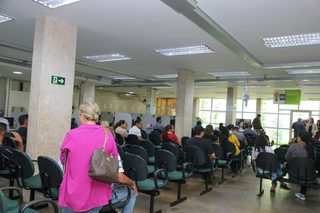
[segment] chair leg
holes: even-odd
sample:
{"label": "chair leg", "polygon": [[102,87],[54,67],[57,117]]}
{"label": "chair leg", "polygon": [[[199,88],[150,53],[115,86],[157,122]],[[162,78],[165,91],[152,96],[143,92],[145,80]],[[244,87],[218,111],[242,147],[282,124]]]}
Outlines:
{"label": "chair leg", "polygon": [[36,190],[32,189],[30,191],[30,198],[29,202],[33,201],[35,197],[35,191]]}
{"label": "chair leg", "polygon": [[207,193],[212,190],[212,187],[208,188],[208,186],[210,175],[207,175],[206,182],[206,186],[205,190],[200,193],[201,196]]}
{"label": "chair leg", "polygon": [[257,193],[257,197],[259,197],[259,198],[263,195],[264,191],[262,188],[262,180],[264,179],[260,178],[260,189],[258,195]]}
{"label": "chair leg", "polygon": [[150,199],[150,213],[162,213],[162,210],[157,210],[159,211],[154,212],[154,204],[155,194],[152,193]]}
{"label": "chair leg", "polygon": [[239,166],[238,162],[235,166],[236,166],[235,173],[232,177],[233,178],[238,177],[240,175],[241,171],[239,172],[238,166]]}
{"label": "chair leg", "polygon": [[181,187],[182,183],[180,181],[178,184],[177,199],[177,200],[171,203],[170,202],[170,206],[174,206],[186,200],[188,198],[186,197],[181,198]]}
{"label": "chair leg", "polygon": [[[36,205],[34,205],[29,208],[31,208],[35,210],[46,208],[50,205],[47,204],[42,204],[40,205],[34,206]],[[29,202],[33,201],[35,197],[35,191],[36,190],[32,189],[30,191],[30,200]]]}
{"label": "chair leg", "polygon": [[228,180],[224,178],[224,167],[222,167],[222,177],[220,181],[219,180],[218,185],[220,185],[227,181]]}

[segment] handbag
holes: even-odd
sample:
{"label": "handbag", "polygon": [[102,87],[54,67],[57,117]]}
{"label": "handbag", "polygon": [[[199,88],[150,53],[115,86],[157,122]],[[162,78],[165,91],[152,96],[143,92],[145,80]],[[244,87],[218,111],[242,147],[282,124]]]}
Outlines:
{"label": "handbag", "polygon": [[98,149],[94,150],[92,155],[91,157],[90,168],[88,174],[90,177],[98,181],[106,183],[117,183],[118,181],[118,176],[119,164],[118,159],[117,159],[111,154],[109,154],[105,153],[105,149],[106,143],[108,139],[108,135],[106,131],[105,139],[103,147]]}

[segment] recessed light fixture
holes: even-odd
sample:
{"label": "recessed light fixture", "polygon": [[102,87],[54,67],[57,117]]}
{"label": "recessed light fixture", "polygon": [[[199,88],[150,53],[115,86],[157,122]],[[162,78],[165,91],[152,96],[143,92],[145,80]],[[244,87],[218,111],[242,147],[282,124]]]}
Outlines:
{"label": "recessed light fixture", "polygon": [[134,94],[134,92],[127,92],[130,94]]}
{"label": "recessed light fixture", "polygon": [[22,72],[16,71],[12,72],[15,74],[22,74]]}
{"label": "recessed light fixture", "polygon": [[262,40],[265,44],[267,47],[272,48],[284,47],[295,46],[309,45],[320,44],[320,33],[312,33],[310,34],[294,35],[290,36],[286,36],[267,38],[263,38]]}
{"label": "recessed light fixture", "polygon": [[320,87],[320,84],[298,84],[299,87]]}
{"label": "recessed light fixture", "polygon": [[246,71],[237,71],[235,72],[208,72],[207,74],[218,77],[221,76],[245,76],[252,75]]}
{"label": "recessed light fixture", "polygon": [[197,85],[193,87],[197,88],[216,88],[216,86],[214,85]]}
{"label": "recessed light fixture", "polygon": [[[250,88],[266,88],[271,86],[269,85],[247,85],[249,89]],[[247,86],[245,85],[240,85],[237,87],[244,88]]]}
{"label": "recessed light fixture", "polygon": [[161,86],[157,87],[153,87],[151,88],[158,89],[170,89],[175,87],[166,86],[168,87],[164,86]]}
{"label": "recessed light fixture", "polygon": [[167,56],[171,56],[186,55],[199,54],[210,53],[214,53],[215,51],[210,48],[206,45],[198,45],[196,46],[192,46],[182,47],[163,49],[157,49],[153,50],[153,51],[161,54]]}
{"label": "recessed light fixture", "polygon": [[227,94],[227,92],[214,92],[215,94],[222,95]]}
{"label": "recessed light fixture", "polygon": [[273,93],[267,93],[259,92],[254,94],[261,95],[273,95]]}
{"label": "recessed light fixture", "polygon": [[107,77],[115,80],[132,80],[137,78],[126,76],[109,76]]}
{"label": "recessed light fixture", "polygon": [[113,80],[111,79],[102,77],[101,79],[100,77],[100,81],[107,83],[111,83],[109,84],[113,83]]}
{"label": "recessed light fixture", "polygon": [[102,89],[102,87],[99,88]]}
{"label": "recessed light fixture", "polygon": [[164,75],[152,75],[152,77],[159,78],[159,79],[172,78],[177,78],[178,76],[178,74],[166,74]]}
{"label": "recessed light fixture", "polygon": [[83,58],[99,62],[107,62],[112,61],[127,60],[132,59],[124,55],[118,54],[106,54],[104,55],[100,55],[88,56],[84,56]]}
{"label": "recessed light fixture", "polygon": [[320,69],[306,69],[304,70],[286,70],[288,74],[320,74]]}
{"label": "recessed light fixture", "polygon": [[0,13],[0,23],[2,23],[10,21],[14,19],[14,18],[8,16]]}
{"label": "recessed light fixture", "polygon": [[52,9],[53,9],[66,5],[71,4],[82,0],[32,0],[34,1]]}
{"label": "recessed light fixture", "polygon": [[306,95],[320,95],[320,93],[303,93]]}

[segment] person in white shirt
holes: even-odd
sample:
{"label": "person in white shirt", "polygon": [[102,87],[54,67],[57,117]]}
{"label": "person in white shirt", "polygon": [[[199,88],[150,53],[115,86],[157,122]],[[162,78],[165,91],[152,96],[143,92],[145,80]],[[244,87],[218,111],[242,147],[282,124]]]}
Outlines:
{"label": "person in white shirt", "polygon": [[135,125],[129,130],[129,135],[132,134],[137,136],[140,141],[141,141],[145,140],[141,137],[141,135],[142,121],[138,119],[135,121]]}

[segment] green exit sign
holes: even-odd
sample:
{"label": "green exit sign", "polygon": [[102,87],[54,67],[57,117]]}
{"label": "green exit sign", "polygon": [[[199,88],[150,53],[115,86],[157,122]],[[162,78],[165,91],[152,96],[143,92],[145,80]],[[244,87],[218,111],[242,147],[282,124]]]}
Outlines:
{"label": "green exit sign", "polygon": [[51,83],[54,84],[61,85],[65,85],[65,78],[64,77],[52,76]]}

